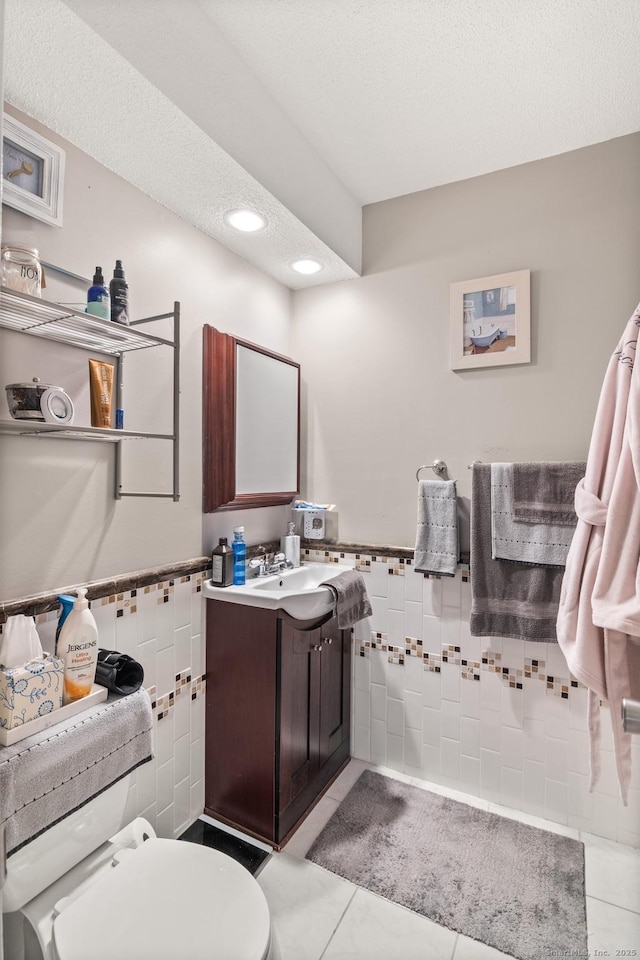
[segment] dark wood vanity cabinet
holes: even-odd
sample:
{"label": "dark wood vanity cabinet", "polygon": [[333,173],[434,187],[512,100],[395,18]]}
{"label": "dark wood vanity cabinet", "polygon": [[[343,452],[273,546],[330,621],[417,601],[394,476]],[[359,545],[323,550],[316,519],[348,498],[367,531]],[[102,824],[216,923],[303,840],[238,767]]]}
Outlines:
{"label": "dark wood vanity cabinet", "polygon": [[205,769],[205,813],[279,847],[350,757],[350,731],[351,630],[339,630],[335,617],[322,623],[295,621],[285,613],[221,601],[207,600],[207,670]]}

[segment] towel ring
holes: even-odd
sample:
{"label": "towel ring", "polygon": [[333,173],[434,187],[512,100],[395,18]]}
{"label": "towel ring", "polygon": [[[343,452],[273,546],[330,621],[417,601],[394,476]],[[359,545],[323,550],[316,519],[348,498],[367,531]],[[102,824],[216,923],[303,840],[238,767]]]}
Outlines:
{"label": "towel ring", "polygon": [[446,479],[443,475],[448,473],[448,468],[446,463],[444,460],[438,459],[431,464],[427,464],[420,466],[416,472],[416,480],[419,480],[420,472],[424,469],[431,469],[439,476],[443,479]]}

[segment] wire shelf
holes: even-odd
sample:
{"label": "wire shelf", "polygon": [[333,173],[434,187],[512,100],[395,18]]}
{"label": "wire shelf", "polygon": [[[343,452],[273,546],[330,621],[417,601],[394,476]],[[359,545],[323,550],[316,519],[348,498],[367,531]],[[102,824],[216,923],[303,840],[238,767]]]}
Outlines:
{"label": "wire shelf", "polygon": [[115,355],[156,346],[167,341],[140,332],[136,329],[86,314],[59,304],[55,304],[3,287],[0,290],[0,326],[104,354]]}
{"label": "wire shelf", "polygon": [[0,434],[39,436],[68,439],[78,439],[108,442],[117,442],[121,440],[136,439],[175,440],[173,434],[164,434],[76,425],[64,425],[39,421],[19,420],[0,420]]}

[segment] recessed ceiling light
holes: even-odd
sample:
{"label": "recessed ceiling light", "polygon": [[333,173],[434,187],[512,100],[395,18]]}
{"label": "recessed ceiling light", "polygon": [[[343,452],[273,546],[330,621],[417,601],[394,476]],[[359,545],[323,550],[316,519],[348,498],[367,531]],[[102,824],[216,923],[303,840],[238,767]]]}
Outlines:
{"label": "recessed ceiling light", "polygon": [[262,229],[266,226],[266,219],[260,214],[252,210],[246,209],[238,209],[226,212],[224,215],[224,219],[227,224],[237,230],[244,232],[256,232]]}
{"label": "recessed ceiling light", "polygon": [[322,264],[315,260],[306,258],[308,259],[301,259],[296,261],[291,264],[292,268],[299,273],[309,275],[316,273],[322,269]]}

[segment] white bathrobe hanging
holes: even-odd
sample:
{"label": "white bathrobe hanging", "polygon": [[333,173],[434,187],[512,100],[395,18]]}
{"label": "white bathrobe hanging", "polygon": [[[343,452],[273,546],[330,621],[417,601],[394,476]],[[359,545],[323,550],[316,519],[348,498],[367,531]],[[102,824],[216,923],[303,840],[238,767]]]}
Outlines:
{"label": "white bathrobe hanging", "polygon": [[640,557],[640,367],[635,367],[636,348],[640,326],[640,304],[627,324],[606,371],[593,428],[585,476],[576,489],[575,503],[578,522],[568,556],[562,587],[557,625],[558,640],[572,674],[589,689],[589,725],[591,764],[591,789],[599,778],[600,700],[609,701],[620,790],[626,804],[630,775],[631,737],[622,730],[621,698],[640,695],[640,584],[638,580]]}

